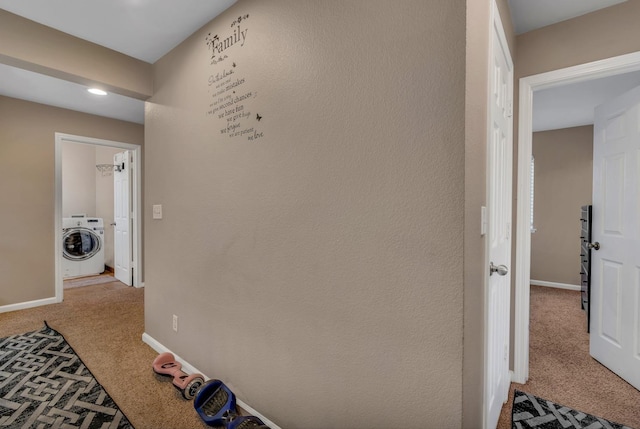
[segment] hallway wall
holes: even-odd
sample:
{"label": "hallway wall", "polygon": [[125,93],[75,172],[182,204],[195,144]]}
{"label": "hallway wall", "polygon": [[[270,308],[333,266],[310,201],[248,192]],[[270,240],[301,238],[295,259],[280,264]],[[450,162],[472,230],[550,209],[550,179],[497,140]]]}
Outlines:
{"label": "hallway wall", "polygon": [[72,215],[83,214],[89,217],[96,217],[96,170],[95,166],[96,152],[95,146],[91,145],[68,142],[64,142],[62,149],[62,217],[71,217]]}
{"label": "hallway wall", "polygon": [[[0,171],[0,202],[9,209],[0,211],[0,270],[3,274],[0,278],[0,307],[55,297],[54,282],[54,167],[55,132],[120,141],[144,145],[144,128],[140,125],[96,116],[0,96],[0,159],[8,160]],[[10,287],[20,283],[20,288]]]}
{"label": "hallway wall", "polygon": [[640,14],[640,1],[630,0],[622,3],[526,33],[517,36],[517,50],[516,73],[518,78],[630,53],[640,51],[640,28],[637,24],[637,18]]}
{"label": "hallway wall", "polygon": [[[146,205],[163,204],[164,219],[153,220],[148,209],[145,221],[146,266],[145,332],[204,372],[222,379],[245,401],[284,428],[385,428],[461,427],[462,414],[462,357],[464,184],[465,56],[465,1],[269,1],[241,0],[154,65],[155,90],[146,113]],[[173,313],[181,319],[178,333],[170,328]]]}

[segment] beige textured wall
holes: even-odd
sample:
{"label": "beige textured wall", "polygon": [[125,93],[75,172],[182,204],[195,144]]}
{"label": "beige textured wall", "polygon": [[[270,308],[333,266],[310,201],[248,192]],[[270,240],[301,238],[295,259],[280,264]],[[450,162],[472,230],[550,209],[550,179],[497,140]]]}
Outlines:
{"label": "beige textured wall", "polygon": [[640,27],[637,20],[640,15],[640,0],[630,0],[619,4],[517,36],[517,60],[516,71],[518,77],[522,77],[630,53],[640,51]]}
{"label": "beige textured wall", "polygon": [[56,132],[113,140],[143,145],[145,132],[141,125],[80,113],[0,96],[0,159],[4,161],[0,174],[0,200],[3,208],[0,212],[0,287],[0,306],[54,297],[54,136]]}
{"label": "beige textured wall", "polygon": [[62,149],[62,216],[69,217],[74,214],[85,214],[90,217],[96,217],[96,170],[95,165],[96,151],[95,146],[68,142],[64,142]]}
{"label": "beige textured wall", "polygon": [[535,168],[534,225],[538,231],[531,236],[531,279],[580,286],[580,206],[591,204],[592,194],[593,125],[566,129],[533,133],[533,153],[535,160]]}
{"label": "beige textured wall", "polygon": [[[465,2],[383,1],[241,1],[154,65],[155,94],[146,110],[146,204],[163,204],[164,219],[153,221],[146,210],[146,332],[208,374],[223,379],[245,401],[285,428],[461,427],[462,398],[463,259]],[[226,120],[207,114],[213,99],[208,78],[233,69],[234,79],[246,79],[237,92],[251,91],[256,96],[242,103],[251,115],[240,122],[263,134],[257,141],[219,133]],[[236,45],[224,53],[228,58],[213,66],[205,41],[206,35],[226,37],[234,31],[233,20],[249,14],[240,27],[247,32],[244,46]],[[179,315],[180,332],[171,331],[172,313]]]}

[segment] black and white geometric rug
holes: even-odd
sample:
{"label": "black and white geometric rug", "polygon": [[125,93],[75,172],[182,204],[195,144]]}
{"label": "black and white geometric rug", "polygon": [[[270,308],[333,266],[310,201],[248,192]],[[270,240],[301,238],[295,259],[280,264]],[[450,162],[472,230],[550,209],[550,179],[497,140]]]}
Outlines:
{"label": "black and white geometric rug", "polygon": [[45,326],[41,330],[0,339],[0,428],[63,428],[67,427],[88,428],[113,428],[124,429],[133,427],[101,385],[96,380],[61,334],[48,326],[45,321]]}
{"label": "black and white geometric rug", "polygon": [[528,428],[549,429],[633,429],[626,426],[619,424],[560,405],[550,401],[516,390],[514,397],[512,416],[512,429],[523,429]]}

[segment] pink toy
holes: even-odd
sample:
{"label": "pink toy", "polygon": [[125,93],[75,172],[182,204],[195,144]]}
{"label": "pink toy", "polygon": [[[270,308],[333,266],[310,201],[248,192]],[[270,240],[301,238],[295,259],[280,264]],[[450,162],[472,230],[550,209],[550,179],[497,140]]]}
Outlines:
{"label": "pink toy", "polygon": [[204,377],[200,374],[193,374],[189,375],[181,370],[182,364],[176,361],[174,355],[168,351],[157,356],[153,363],[153,369],[156,374],[173,377],[172,383],[181,393],[184,398],[188,400],[193,399],[199,389],[204,383]]}

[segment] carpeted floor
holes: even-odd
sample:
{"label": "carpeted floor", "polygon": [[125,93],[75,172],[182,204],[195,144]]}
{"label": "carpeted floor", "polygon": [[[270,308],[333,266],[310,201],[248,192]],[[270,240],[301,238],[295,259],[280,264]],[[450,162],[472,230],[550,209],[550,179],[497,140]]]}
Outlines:
{"label": "carpeted floor", "polygon": [[509,400],[503,407],[497,429],[511,429],[511,406],[513,402],[514,389],[520,390],[633,428],[640,429],[640,392],[589,356],[589,335],[586,331],[586,317],[580,307],[580,293],[575,291],[533,286],[531,291],[530,344],[530,378],[526,385],[512,383]]}
{"label": "carpeted floor", "polygon": [[117,282],[64,290],[65,302],[58,304],[0,314],[0,338],[41,329],[45,320],[63,334],[68,342],[128,418],[136,429],[168,429],[207,428],[194,411],[192,402],[183,400],[170,382],[161,382],[156,379],[151,368],[152,361],[157,355],[155,351],[141,341],[144,328],[144,290],[123,286]]}
{"label": "carpeted floor", "polygon": [[[37,330],[42,327],[45,320],[60,331],[137,429],[168,429],[207,428],[195,412],[191,402],[184,401],[169,382],[160,382],[153,375],[151,364],[156,355],[155,351],[141,341],[144,328],[144,290],[123,286],[118,282],[65,290],[65,302],[58,304],[0,314],[0,337]],[[510,397],[501,414],[498,429],[511,429],[511,409],[514,388],[635,428],[640,429],[640,392],[629,385],[591,358],[588,353],[588,335],[586,331],[586,319],[580,309],[578,292],[532,286],[531,301],[531,325],[530,380],[526,385],[512,384]]]}

